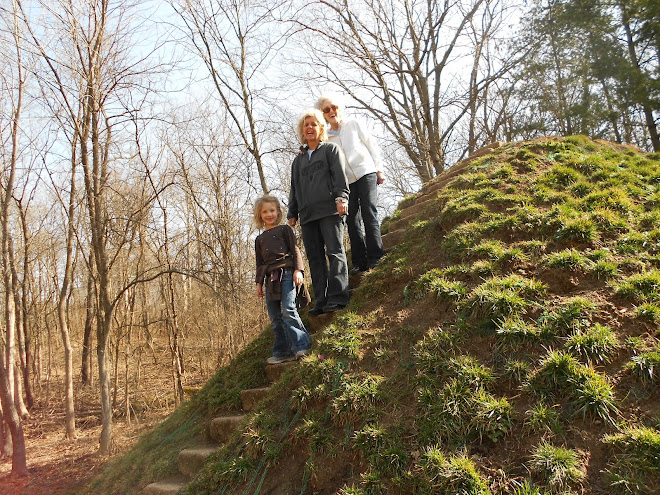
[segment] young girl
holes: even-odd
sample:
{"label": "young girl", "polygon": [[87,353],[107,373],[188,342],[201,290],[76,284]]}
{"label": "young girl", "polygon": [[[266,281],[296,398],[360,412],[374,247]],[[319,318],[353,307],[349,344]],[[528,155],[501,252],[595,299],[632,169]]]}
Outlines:
{"label": "young girl", "polygon": [[263,196],[256,201],[254,207],[254,220],[257,227],[265,230],[255,239],[256,267],[256,290],[259,297],[266,297],[267,308],[275,338],[273,349],[273,356],[267,359],[267,364],[275,364],[295,360],[306,355],[310,346],[310,338],[299,316],[296,305],[296,290],[303,282],[303,265],[301,253],[297,246],[294,232],[289,225],[281,225],[283,214],[278,198],[270,196]]}

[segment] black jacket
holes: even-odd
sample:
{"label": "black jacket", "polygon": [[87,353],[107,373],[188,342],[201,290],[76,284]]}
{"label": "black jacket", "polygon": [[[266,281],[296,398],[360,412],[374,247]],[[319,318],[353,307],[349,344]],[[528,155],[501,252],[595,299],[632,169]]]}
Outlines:
{"label": "black jacket", "polygon": [[301,225],[327,216],[337,215],[336,198],[341,198],[348,200],[349,190],[345,170],[345,159],[342,151],[336,144],[322,141],[312,153],[311,159],[308,157],[308,146],[301,147],[299,153],[293,161],[291,171],[291,184],[287,218],[297,218]]}

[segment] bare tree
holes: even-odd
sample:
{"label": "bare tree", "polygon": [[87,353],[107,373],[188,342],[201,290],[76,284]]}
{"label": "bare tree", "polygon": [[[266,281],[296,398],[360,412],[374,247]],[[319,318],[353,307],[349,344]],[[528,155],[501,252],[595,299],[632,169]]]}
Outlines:
{"label": "bare tree", "polygon": [[[322,43],[308,42],[314,47],[308,55],[316,72],[316,78],[325,80],[353,98],[363,108],[367,109],[405,151],[423,182],[428,181],[447,166],[448,139],[465,116],[472,110],[487,81],[498,77],[505,68],[490,73],[478,71],[485,47],[498,24],[490,21],[501,15],[504,4],[496,0],[461,0],[452,2],[407,0],[396,2],[381,0],[354,2],[346,0],[319,0],[301,11],[299,21]],[[479,17],[484,21],[480,24],[473,22]]]}
{"label": "bare tree", "polygon": [[[208,0],[198,1],[182,0],[174,3],[174,7],[184,21],[190,42],[208,70],[215,92],[220,99],[234,130],[240,137],[241,148],[247,151],[256,165],[262,192],[267,195],[270,189],[266,174],[266,157],[279,149],[279,144],[269,144],[269,139],[283,120],[271,121],[278,103],[272,64],[280,49],[284,47],[291,33],[286,26],[275,21],[275,13],[290,3],[282,0],[268,1],[263,3],[240,0]],[[239,160],[245,163],[246,177],[249,177],[249,162],[239,154]]]}
{"label": "bare tree", "polygon": [[[65,438],[74,439],[76,434],[74,397],[73,368],[73,348],[71,342],[69,326],[69,297],[72,286],[75,233],[75,219],[77,206],[77,185],[76,180],[78,157],[77,137],[75,133],[71,142],[71,179],[69,185],[68,198],[59,196],[59,200],[65,210],[66,239],[65,244],[65,260],[57,301],[57,313],[65,357]],[[56,186],[55,190],[60,194]]]}
{"label": "bare tree", "polygon": [[[45,85],[59,106],[70,128],[71,143],[76,143],[82,172],[98,305],[96,309],[96,338],[102,417],[102,428],[99,451],[103,455],[111,452],[112,426],[111,384],[107,348],[113,321],[113,312],[123,290],[117,294],[112,284],[113,264],[132,233],[127,227],[134,212],[145,206],[128,202],[121,206],[127,209],[119,215],[112,210],[113,189],[121,179],[111,167],[121,157],[120,148],[115,143],[114,134],[141,100],[138,95],[146,91],[135,82],[146,75],[144,59],[135,59],[135,54],[130,54],[135,27],[128,15],[137,7],[126,0],[113,5],[107,0],[89,0],[82,2],[62,0],[58,2],[40,2],[41,12],[54,39],[40,39],[27,12],[23,11],[23,17],[35,47],[50,74]],[[131,97],[122,101],[123,92],[131,92]]]}
{"label": "bare tree", "polygon": [[163,140],[167,145],[179,197],[173,202],[172,223],[185,225],[184,232],[176,237],[173,232],[171,238],[179,238],[178,247],[170,247],[173,259],[180,259],[179,266],[185,267],[185,271],[208,286],[213,294],[214,309],[224,321],[221,340],[227,344],[227,355],[231,355],[246,341],[252,319],[239,316],[240,308],[252,300],[252,293],[245,288],[250,287],[254,269],[253,248],[250,239],[251,231],[246,221],[251,208],[250,186],[244,181],[242,165],[233,161],[229,144],[231,128],[222,125],[223,119],[222,110],[217,115],[211,109],[196,108],[191,112],[198,118],[181,121],[169,128]]}
{"label": "bare tree", "polygon": [[10,152],[3,164],[3,173],[1,178],[2,194],[0,198],[0,255],[2,259],[2,280],[4,284],[4,310],[5,354],[4,359],[0,358],[0,399],[2,403],[2,414],[11,434],[12,446],[12,476],[27,476],[26,452],[22,422],[15,403],[13,389],[14,346],[16,327],[15,282],[12,275],[10,224],[10,208],[12,203],[19,155],[19,123],[23,106],[25,79],[22,63],[22,54],[21,37],[17,3],[13,1],[9,22],[15,55],[15,78],[9,89],[9,98],[11,102],[10,133]]}

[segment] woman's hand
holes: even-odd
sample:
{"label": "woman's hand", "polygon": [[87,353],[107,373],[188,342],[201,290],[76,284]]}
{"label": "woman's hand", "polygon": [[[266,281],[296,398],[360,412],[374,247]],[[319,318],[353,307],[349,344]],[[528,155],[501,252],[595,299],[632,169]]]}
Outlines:
{"label": "woman's hand", "polygon": [[257,296],[260,298],[264,297],[263,287],[262,284],[258,283],[256,285]]}
{"label": "woman's hand", "polygon": [[294,270],[293,276],[293,280],[296,286],[299,287],[303,282],[303,278],[304,278],[301,270]]}
{"label": "woman's hand", "polygon": [[377,173],[377,184],[379,185],[384,183],[385,181],[386,180],[384,175],[383,172],[379,171]]}
{"label": "woman's hand", "polygon": [[337,211],[340,216],[347,214],[348,210],[348,203],[344,201],[337,201],[336,206],[337,204]]}
{"label": "woman's hand", "polygon": [[296,224],[297,223],[297,219],[294,217],[292,217],[287,220],[289,226],[293,228]]}

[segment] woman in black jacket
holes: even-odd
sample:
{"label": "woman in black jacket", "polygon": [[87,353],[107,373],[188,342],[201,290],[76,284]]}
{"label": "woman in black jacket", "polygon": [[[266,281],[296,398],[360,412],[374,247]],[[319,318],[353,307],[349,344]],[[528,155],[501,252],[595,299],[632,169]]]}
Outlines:
{"label": "woman in black jacket", "polygon": [[309,310],[309,314],[316,315],[344,308],[349,301],[348,272],[345,252],[343,247],[344,227],[344,216],[347,212],[349,191],[345,170],[344,156],[340,148],[333,143],[328,143],[324,118],[318,109],[310,109],[303,113],[298,122],[298,135],[302,145],[298,154],[293,162],[291,172],[291,184],[287,216],[289,225],[293,227],[300,221],[303,241],[310,267],[310,272],[316,302],[314,308]]}

